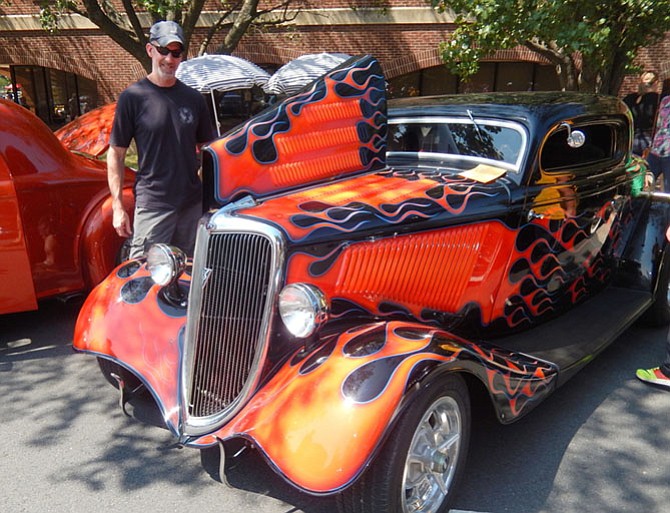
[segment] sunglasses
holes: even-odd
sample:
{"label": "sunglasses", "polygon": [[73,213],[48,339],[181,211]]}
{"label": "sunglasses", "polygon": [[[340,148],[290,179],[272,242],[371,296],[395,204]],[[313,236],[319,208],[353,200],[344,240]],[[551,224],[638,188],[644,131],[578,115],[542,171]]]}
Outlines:
{"label": "sunglasses", "polygon": [[155,45],[151,45],[157,50],[159,54],[163,56],[168,56],[166,55],[171,54],[173,58],[178,58],[182,57],[184,50],[182,49],[175,50],[171,50],[168,48]]}

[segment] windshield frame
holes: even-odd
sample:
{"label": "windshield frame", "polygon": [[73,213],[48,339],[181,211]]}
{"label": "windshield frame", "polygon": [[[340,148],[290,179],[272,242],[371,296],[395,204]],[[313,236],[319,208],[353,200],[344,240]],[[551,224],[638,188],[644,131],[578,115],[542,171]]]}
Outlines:
{"label": "windshield frame", "polygon": [[421,165],[427,164],[431,161],[441,161],[443,167],[445,161],[470,163],[474,165],[481,164],[498,167],[518,177],[522,174],[522,164],[526,156],[528,145],[528,133],[524,126],[520,123],[512,121],[472,116],[464,112],[463,116],[431,116],[427,115],[417,116],[407,116],[389,117],[388,125],[410,124],[414,125],[429,124],[433,125],[446,123],[470,125],[477,129],[486,126],[492,126],[510,129],[518,133],[521,139],[519,150],[514,163],[482,157],[448,153],[421,151],[387,151],[387,157],[410,157],[415,160]]}

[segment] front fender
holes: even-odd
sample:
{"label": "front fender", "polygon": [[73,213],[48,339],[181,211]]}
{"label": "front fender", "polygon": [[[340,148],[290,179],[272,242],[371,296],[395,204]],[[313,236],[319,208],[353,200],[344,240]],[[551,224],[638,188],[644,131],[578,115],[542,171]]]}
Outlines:
{"label": "front fender", "polygon": [[428,374],[433,375],[436,370],[470,372],[482,379],[505,410],[520,416],[554,388],[556,369],[530,358],[476,345],[441,330],[414,323],[391,322],[371,324],[352,329],[331,340],[310,354],[297,353],[263,386],[230,423],[210,435],[189,441],[188,445],[203,446],[237,436],[252,440],[278,472],[295,485],[311,493],[331,493],[346,487],[363,471],[382,443],[407,400],[411,400],[410,389]]}
{"label": "front fender", "polygon": [[162,288],[154,284],[141,261],[134,260],[122,264],[90,293],[80,310],[74,332],[73,346],[75,350],[102,356],[117,362],[134,373],[152,393],[163,415],[166,425],[176,436],[179,424],[179,375],[181,347],[186,319],[186,309],[171,306],[162,295]]}

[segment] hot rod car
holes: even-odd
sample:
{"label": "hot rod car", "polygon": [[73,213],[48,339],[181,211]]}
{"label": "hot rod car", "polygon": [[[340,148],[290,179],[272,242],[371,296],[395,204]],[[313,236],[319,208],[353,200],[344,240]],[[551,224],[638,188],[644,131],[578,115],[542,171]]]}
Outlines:
{"label": "hot rod car", "polygon": [[[89,137],[80,138],[88,141],[89,156],[84,156],[76,142],[90,117],[62,128],[66,140],[60,139],[31,111],[10,101],[0,99],[0,274],[0,314],[37,309],[39,300],[56,296],[67,296],[89,290],[107,276],[119,262],[115,259],[124,241],[114,233],[111,218],[111,203],[108,190],[105,163],[95,157]],[[131,207],[133,200],[131,187],[124,191],[124,201]],[[131,171],[127,170],[129,184],[134,178]],[[93,111],[86,116],[97,115]],[[68,143],[67,149],[61,141]]]}
{"label": "hot rod car", "polygon": [[464,467],[472,421],[471,402],[485,396],[502,423],[511,423],[529,412],[640,317],[661,324],[669,321],[668,286],[670,257],[664,236],[669,210],[641,189],[645,165],[631,156],[631,116],[617,98],[573,93],[510,93],[400,99],[386,104],[381,68],[371,56],[351,59],[297,94],[251,119],[206,147],[203,171],[209,209],[199,225],[194,259],[188,262],[178,248],[156,244],[143,258],[124,263],[90,294],[78,317],[73,347],[97,356],[106,375],[120,390],[123,405],[137,387],[151,391],[166,424],[183,445],[199,448],[219,445],[223,458],[228,441],[242,439],[262,453],[270,466],[295,487],[315,495],[335,494],[342,512],[446,512]]}

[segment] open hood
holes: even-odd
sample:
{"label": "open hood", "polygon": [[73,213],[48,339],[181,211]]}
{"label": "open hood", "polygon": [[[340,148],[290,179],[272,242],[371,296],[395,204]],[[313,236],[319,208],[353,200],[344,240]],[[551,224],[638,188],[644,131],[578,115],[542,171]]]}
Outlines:
{"label": "open hood", "polygon": [[247,194],[259,198],[302,187],[308,184],[326,182],[346,176],[378,170],[385,166],[387,119],[386,112],[385,81],[379,64],[372,56],[357,56],[346,61],[294,95],[265,110],[206,147],[203,166],[207,192],[220,206]]}

